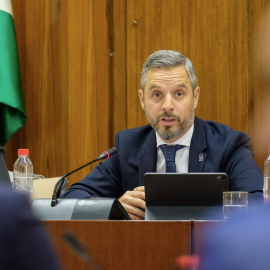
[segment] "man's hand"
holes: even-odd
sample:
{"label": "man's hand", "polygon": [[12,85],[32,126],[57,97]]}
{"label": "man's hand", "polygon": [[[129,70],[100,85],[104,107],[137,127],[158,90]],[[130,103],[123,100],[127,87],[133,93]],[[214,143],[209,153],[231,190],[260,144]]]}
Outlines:
{"label": "man's hand", "polygon": [[140,209],[145,209],[145,190],[144,186],[138,186],[140,187],[136,187],[133,191],[127,191],[123,196],[119,198],[120,203],[121,203],[129,215],[132,220],[143,220],[145,215],[144,211]]}

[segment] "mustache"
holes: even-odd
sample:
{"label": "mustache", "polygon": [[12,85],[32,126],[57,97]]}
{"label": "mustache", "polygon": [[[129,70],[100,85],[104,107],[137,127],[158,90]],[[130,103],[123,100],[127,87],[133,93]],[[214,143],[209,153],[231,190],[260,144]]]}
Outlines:
{"label": "mustache", "polygon": [[158,115],[156,120],[158,121],[162,118],[167,117],[175,118],[177,121],[181,122],[181,118],[178,116],[168,112],[163,112],[162,114]]}

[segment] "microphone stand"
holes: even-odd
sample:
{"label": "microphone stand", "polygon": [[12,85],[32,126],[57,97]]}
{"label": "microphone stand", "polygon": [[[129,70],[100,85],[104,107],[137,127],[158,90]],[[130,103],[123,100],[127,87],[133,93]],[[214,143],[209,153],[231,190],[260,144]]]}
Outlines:
{"label": "microphone stand", "polygon": [[104,151],[99,157],[92,161],[70,172],[65,174],[59,179],[55,185],[54,190],[52,197],[51,206],[52,207],[56,206],[58,202],[58,194],[61,186],[64,181],[65,177],[66,177],[89,165],[95,162],[100,160],[107,159],[111,156],[117,153],[117,149],[115,146],[107,151]]}
{"label": "microphone stand", "polygon": [[87,252],[80,242],[78,238],[71,232],[68,232],[68,231],[63,234],[63,237],[65,241],[68,245],[76,254],[80,256],[80,258],[86,262],[88,266],[89,266],[94,270],[103,270],[101,267],[94,259],[91,255],[91,254]]}

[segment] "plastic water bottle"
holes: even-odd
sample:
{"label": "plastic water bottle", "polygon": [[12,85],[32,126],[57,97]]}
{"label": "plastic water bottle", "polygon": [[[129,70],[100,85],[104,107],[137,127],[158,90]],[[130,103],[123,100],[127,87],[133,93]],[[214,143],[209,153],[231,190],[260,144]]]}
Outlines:
{"label": "plastic water bottle", "polygon": [[24,193],[28,196],[29,200],[29,203],[32,204],[33,198],[33,165],[30,159],[29,158],[29,149],[18,149],[18,158],[14,164],[13,173],[13,187],[16,191]]}
{"label": "plastic water bottle", "polygon": [[264,188],[263,186],[264,201],[266,202],[270,201],[270,146],[268,146],[268,155],[264,162]]}

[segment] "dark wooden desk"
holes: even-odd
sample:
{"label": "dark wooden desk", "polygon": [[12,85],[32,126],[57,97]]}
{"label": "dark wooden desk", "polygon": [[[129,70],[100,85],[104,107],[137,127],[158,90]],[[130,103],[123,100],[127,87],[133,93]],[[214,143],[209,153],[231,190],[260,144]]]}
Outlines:
{"label": "dark wooden desk", "polygon": [[72,231],[79,239],[85,248],[100,265],[106,270],[153,269],[175,269],[174,264],[176,257],[185,254],[190,254],[191,250],[191,221],[44,221],[51,235],[63,264],[64,268],[72,270],[77,269],[90,269],[87,264],[75,255],[63,240],[62,234],[66,231]]}
{"label": "dark wooden desk", "polygon": [[192,231],[192,253],[195,254],[200,255],[204,252],[202,251],[207,248],[204,237],[206,232],[211,233],[212,228],[213,229],[221,223],[219,222],[225,222],[223,221],[194,221],[192,225],[193,226]]}

